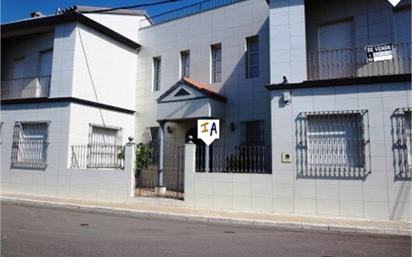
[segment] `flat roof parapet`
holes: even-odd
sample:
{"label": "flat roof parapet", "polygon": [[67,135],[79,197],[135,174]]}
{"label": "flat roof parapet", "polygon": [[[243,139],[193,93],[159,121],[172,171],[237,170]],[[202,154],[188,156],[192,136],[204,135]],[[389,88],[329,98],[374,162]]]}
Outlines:
{"label": "flat roof parapet", "polygon": [[245,1],[247,0],[205,0],[200,2],[199,2],[173,10],[150,16],[150,18],[154,25],[163,23],[179,19],[197,14],[222,7],[241,2]]}

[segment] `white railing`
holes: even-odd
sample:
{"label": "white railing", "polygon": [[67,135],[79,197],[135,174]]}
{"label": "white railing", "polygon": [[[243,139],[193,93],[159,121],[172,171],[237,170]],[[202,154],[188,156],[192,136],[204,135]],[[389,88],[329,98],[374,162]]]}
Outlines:
{"label": "white railing", "polygon": [[108,168],[113,169],[123,169],[123,164],[124,160],[122,156],[124,152],[123,151],[123,146],[119,145],[93,144],[93,145],[90,144],[86,145],[71,145],[71,168],[90,169]]}
{"label": "white railing", "polygon": [[1,100],[19,99],[28,98],[48,97],[50,89],[50,81],[51,75],[47,76],[30,77],[14,79],[6,80],[2,80],[1,85]]}

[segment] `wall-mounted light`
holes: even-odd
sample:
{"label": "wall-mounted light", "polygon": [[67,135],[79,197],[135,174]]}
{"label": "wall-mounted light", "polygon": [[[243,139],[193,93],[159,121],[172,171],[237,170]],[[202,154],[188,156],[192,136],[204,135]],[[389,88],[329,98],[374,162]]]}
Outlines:
{"label": "wall-mounted light", "polygon": [[291,93],[287,91],[286,91],[284,92],[283,93],[282,99],[284,103],[285,104],[287,105],[290,104],[292,100]]}
{"label": "wall-mounted light", "polygon": [[167,131],[169,134],[173,133],[174,129],[172,127],[168,126],[167,127]]}
{"label": "wall-mounted light", "polygon": [[231,121],[230,126],[231,131],[235,131],[236,128],[234,123],[232,122]]}

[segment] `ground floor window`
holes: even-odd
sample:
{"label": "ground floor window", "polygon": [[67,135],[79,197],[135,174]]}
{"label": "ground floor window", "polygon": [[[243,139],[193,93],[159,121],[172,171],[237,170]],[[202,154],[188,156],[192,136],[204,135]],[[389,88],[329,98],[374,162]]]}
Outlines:
{"label": "ground floor window", "polygon": [[122,129],[118,127],[113,127],[104,125],[94,124],[90,124],[89,131],[89,142],[87,146],[87,168],[117,168],[120,164],[119,158],[119,154],[122,149]]}
{"label": "ground floor window", "polygon": [[366,161],[366,152],[367,134],[365,120],[366,111],[335,111],[333,112],[306,112],[300,114],[300,122],[298,126],[300,140],[299,145],[300,155],[298,152],[298,161],[302,173],[306,175],[319,176],[346,176],[363,177],[367,168]]}
{"label": "ground floor window", "polygon": [[244,145],[256,146],[260,145],[264,145],[264,121],[262,120],[255,120],[251,121],[242,121],[241,124],[241,144]]}
{"label": "ground floor window", "polygon": [[12,149],[11,162],[11,168],[43,169],[47,167],[47,159],[48,133],[49,121],[20,121],[15,123],[13,135]]}
{"label": "ground floor window", "polygon": [[405,178],[410,179],[412,170],[412,112],[412,108],[408,107],[406,108],[400,108],[396,109],[392,116],[392,130],[394,135],[393,140],[393,144],[395,169],[397,178]]}

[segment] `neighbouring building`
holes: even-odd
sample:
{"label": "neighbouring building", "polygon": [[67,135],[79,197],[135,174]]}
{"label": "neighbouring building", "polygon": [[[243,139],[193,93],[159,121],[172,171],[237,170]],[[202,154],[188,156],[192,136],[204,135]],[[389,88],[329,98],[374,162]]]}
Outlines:
{"label": "neighbouring building", "polygon": [[[126,15],[107,14],[115,17],[101,23],[91,15],[83,15],[77,8],[50,16],[41,16],[2,25],[1,89],[2,177],[2,191],[74,197],[120,199],[129,195],[127,186],[121,186],[128,176],[124,175],[117,175],[115,171],[102,173],[93,169],[98,167],[117,168],[123,164],[113,155],[134,131],[135,93],[137,53],[141,46],[137,42],[137,28],[133,30],[129,28],[145,18],[145,12],[131,12]],[[118,24],[122,24],[127,29],[117,29]]]}
{"label": "neighbouring building", "polygon": [[[114,201],[130,200],[129,184],[130,176],[123,171],[122,149],[129,136],[148,147],[151,159],[146,167],[136,174],[136,199],[161,195],[178,199],[170,202],[198,208],[376,219],[411,219],[410,195],[412,162],[411,97],[411,6],[410,0],[402,0],[395,8],[386,0],[361,1],[281,0],[245,0],[212,2],[207,0],[191,6],[149,17],[145,12],[133,10],[118,10],[105,12],[95,7],[73,7],[50,16],[41,16],[2,25],[2,84],[1,88],[2,186],[4,192],[25,193]],[[198,118],[219,118],[221,125],[221,138],[207,148],[198,138],[196,124]],[[192,141],[196,146],[195,159],[184,156],[184,144]],[[194,162],[193,170],[185,170],[187,162]]]}

